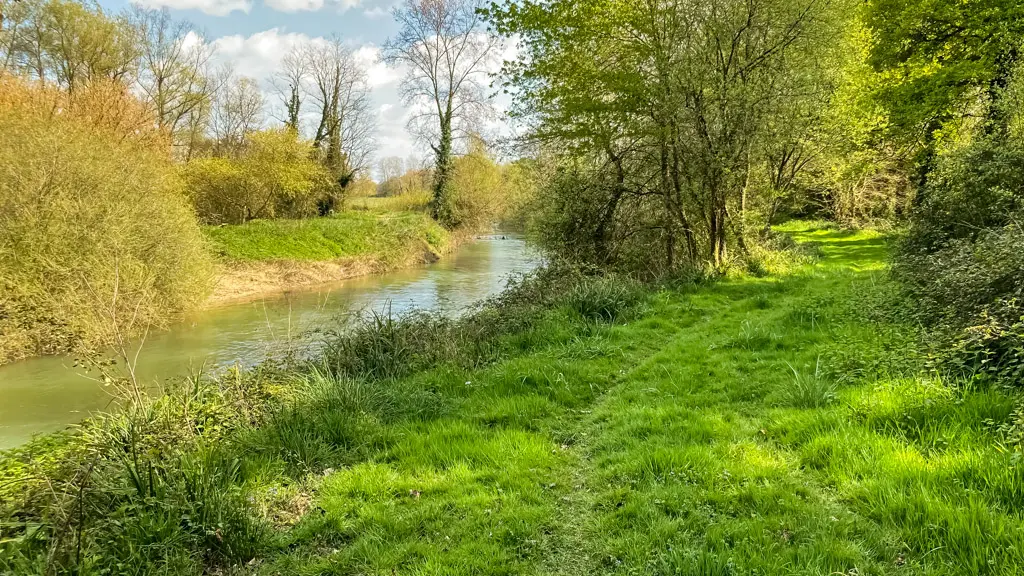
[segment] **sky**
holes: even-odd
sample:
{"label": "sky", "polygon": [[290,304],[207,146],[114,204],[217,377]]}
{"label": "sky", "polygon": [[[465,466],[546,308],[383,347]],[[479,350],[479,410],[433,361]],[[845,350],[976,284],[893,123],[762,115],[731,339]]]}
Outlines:
{"label": "sky", "polygon": [[[206,35],[206,41],[214,43],[216,64],[230,63],[238,75],[255,78],[265,83],[279,67],[282,58],[293,45],[336,34],[354,49],[358,59],[366,66],[377,116],[377,157],[425,157],[425,146],[415,142],[406,129],[408,115],[399,95],[398,88],[403,75],[400,70],[390,69],[378,60],[380,48],[389,37],[398,31],[390,12],[397,0],[132,0],[140,5],[151,8],[167,8],[175,19],[187,20]],[[99,0],[105,10],[119,11],[127,7],[130,0]],[[268,91],[267,100],[275,98]]]}

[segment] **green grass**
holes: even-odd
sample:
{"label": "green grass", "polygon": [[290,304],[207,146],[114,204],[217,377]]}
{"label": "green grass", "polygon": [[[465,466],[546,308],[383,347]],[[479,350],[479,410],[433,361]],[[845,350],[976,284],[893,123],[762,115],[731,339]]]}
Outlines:
{"label": "green grass", "polygon": [[368,212],[346,211],[331,217],[300,220],[259,220],[240,225],[230,225],[204,228],[204,232],[211,241],[216,254],[228,260],[239,261],[291,260],[306,261],[318,261],[348,258],[375,258],[390,262],[406,257],[411,250],[422,250],[428,247],[436,252],[442,250],[448,241],[448,233],[424,214],[411,212],[372,213]]}
{"label": "green grass", "polygon": [[[257,571],[266,574],[815,574],[1024,574],[1024,469],[1000,447],[991,423],[1008,419],[1015,401],[1003,392],[954,386],[903,372],[903,363],[882,361],[884,351],[909,338],[902,331],[867,321],[862,297],[883,280],[885,243],[878,234],[792,226],[787,230],[801,241],[817,243],[824,260],[786,278],[740,278],[686,291],[666,290],[656,293],[625,323],[577,323],[566,332],[568,318],[537,329],[552,334],[533,350],[480,370],[441,368],[395,382],[403,397],[416,391],[438,401],[432,410],[406,408],[364,421],[351,446],[314,490],[313,512],[279,534],[278,549],[261,557]],[[834,373],[858,365],[857,377]]]}
{"label": "green grass", "polygon": [[[266,528],[237,520],[231,499],[208,509],[188,498],[185,513],[205,519],[192,537],[235,551],[246,541],[215,527],[229,521],[263,539],[255,560],[244,555],[232,573],[278,574],[553,575],[895,575],[1024,574],[1024,469],[997,429],[1013,415],[1018,400],[1006,391],[919,375],[911,329],[884,320],[886,239],[877,234],[794,223],[785,229],[801,242],[815,243],[822,259],[783,277],[730,277],[717,283],[652,290],[643,298],[606,280],[571,290],[556,308],[505,339],[499,361],[474,365],[451,363],[402,377],[358,378],[318,371],[302,376],[295,403],[226,443],[241,461],[227,470]],[[208,486],[230,495],[221,473]],[[209,561],[195,553],[191,571]]]}
{"label": "green grass", "polygon": [[426,213],[432,196],[429,191],[422,192],[412,192],[398,196],[376,197],[354,197],[347,200],[346,205],[353,210],[358,210],[379,212],[412,211]]}

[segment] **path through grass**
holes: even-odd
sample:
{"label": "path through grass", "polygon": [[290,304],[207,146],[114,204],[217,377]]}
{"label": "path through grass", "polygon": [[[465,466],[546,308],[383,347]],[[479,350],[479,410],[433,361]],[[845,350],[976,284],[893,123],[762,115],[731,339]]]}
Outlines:
{"label": "path through grass", "polygon": [[871,318],[884,270],[885,241],[877,235],[793,226],[798,241],[818,243],[823,261],[785,278],[730,279],[704,288],[659,291],[626,323],[572,330],[552,323],[550,345],[477,371],[440,369],[397,383],[419,409],[389,419],[369,415],[354,434],[361,446],[348,461],[290,491],[309,500],[303,520],[280,533],[278,550],[260,561],[257,571],[268,574],[663,574],[667,575],[792,574],[1024,574],[1024,470],[999,444],[991,423],[1006,421],[1015,404],[1005,393],[914,376],[907,330]]}

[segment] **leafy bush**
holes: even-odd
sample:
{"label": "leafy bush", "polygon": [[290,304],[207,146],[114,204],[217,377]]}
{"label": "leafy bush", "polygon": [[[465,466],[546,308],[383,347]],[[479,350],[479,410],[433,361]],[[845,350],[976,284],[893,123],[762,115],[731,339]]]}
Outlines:
{"label": "leafy bush", "polygon": [[932,176],[921,205],[907,233],[898,246],[893,272],[914,301],[918,317],[932,332],[936,359],[939,367],[963,373],[984,373],[1016,383],[1024,373],[1024,232],[1021,226],[1024,215],[1024,144],[1011,138],[983,137],[962,148],[944,156]]}
{"label": "leafy bush", "polygon": [[[579,265],[626,272],[650,278],[660,276],[667,268],[667,241],[663,224],[654,207],[656,200],[652,195],[629,195],[604,171],[580,163],[561,166],[544,175],[542,182],[525,209],[531,213],[526,223],[527,236],[554,258]],[[681,248],[676,257],[678,263],[682,257]]]}
{"label": "leafy bush", "polygon": [[79,343],[101,345],[112,339],[116,330],[126,333],[165,323],[203,300],[211,284],[212,265],[203,238],[171,162],[169,144],[143,107],[123,87],[98,81],[72,94],[0,76],[0,335],[0,362],[35,353],[64,351]]}
{"label": "leafy bush", "polygon": [[184,166],[183,173],[188,192],[201,219],[208,224],[243,223],[253,219],[283,217],[306,217],[329,212],[339,206],[341,201],[341,189],[323,166],[312,158],[312,146],[299,140],[295,133],[285,128],[253,133],[237,157],[207,157],[194,160]]}
{"label": "leafy bush", "polygon": [[504,212],[505,203],[501,168],[489,156],[481,141],[475,139],[469,153],[454,160],[451,182],[450,213],[450,222],[453,226],[473,231],[482,230],[496,221]]}

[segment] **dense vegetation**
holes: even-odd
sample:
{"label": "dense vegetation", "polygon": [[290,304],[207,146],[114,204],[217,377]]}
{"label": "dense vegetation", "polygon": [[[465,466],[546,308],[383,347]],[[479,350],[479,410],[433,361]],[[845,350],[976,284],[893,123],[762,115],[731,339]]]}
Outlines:
{"label": "dense vegetation", "polygon": [[818,226],[788,226],[787,232],[815,246],[821,260],[766,278],[743,276],[712,283],[675,279],[647,288],[621,280],[544,272],[457,322],[420,314],[405,318],[377,317],[355,331],[329,339],[322,362],[305,367],[195,376],[158,402],[90,423],[71,436],[45,439],[6,456],[2,499],[15,519],[0,557],[8,570],[21,573],[52,571],[304,573],[695,573],[1015,574],[1020,572],[1020,477],[1014,395],[1003,390],[921,373],[913,326],[891,318],[883,236]]}
{"label": "dense vegetation", "polygon": [[[413,111],[410,128],[433,152],[431,162],[383,158],[377,186],[367,182],[372,136],[366,75],[339,37],[294,47],[272,84],[286,111],[282,127],[266,122],[264,93],[256,81],[210,71],[204,42],[180,51],[190,29],[163,12],[135,10],[117,16],[68,0],[25,0],[1,4],[0,149],[0,345],[15,352],[64,349],[71,340],[124,342],[133,325],[156,325],[203,298],[211,263],[403,257],[410,247],[436,251],[456,237],[500,222],[521,228],[546,257],[546,266],[460,317],[371,311],[352,327],[319,333],[307,350],[251,368],[196,374],[151,397],[134,379],[130,357],[92,364],[122,402],[117,410],[5,454],[0,461],[0,570],[13,573],[620,574],[1024,574],[1024,391],[1024,46],[1024,7],[1016,0],[548,0],[542,1],[406,0],[393,9],[399,32],[384,45],[384,63],[403,67],[402,93]],[[513,40],[520,50],[491,80],[513,96],[514,162],[500,164],[481,134],[493,110],[486,75]]]}
{"label": "dense vegetation", "polygon": [[[345,199],[377,188],[369,179],[374,142],[366,67],[340,39],[296,47],[273,82],[288,111],[283,123],[267,121],[275,109],[258,81],[213,66],[214,49],[190,23],[173,19],[170,12],[134,7],[116,15],[92,3],[73,0],[5,0],[0,5],[0,103],[3,107],[0,254],[0,364],[35,354],[102,351],[164,326],[203,305],[210,293],[219,301],[223,276],[234,282],[232,263],[265,260],[271,273],[283,261],[332,260],[376,264],[359,270],[378,270],[432,259],[463,237],[500,220],[509,205],[500,193],[503,172],[481,141],[467,156],[453,159],[444,189],[451,203],[447,233],[411,211],[437,174],[434,169],[417,167],[394,177],[408,184],[391,191],[407,198],[394,204],[393,217],[365,218],[346,213]],[[251,229],[208,227],[251,224]],[[206,227],[206,242],[198,225]]]}
{"label": "dense vegetation", "polygon": [[185,199],[162,133],[149,126],[146,112],[120,85],[97,82],[72,94],[34,87],[0,76],[0,224],[0,362],[33,354],[61,352],[80,340],[92,345],[111,345],[122,331],[167,324],[176,312],[197,305],[207,294],[213,266],[199,227]]}

